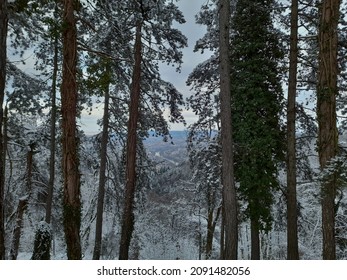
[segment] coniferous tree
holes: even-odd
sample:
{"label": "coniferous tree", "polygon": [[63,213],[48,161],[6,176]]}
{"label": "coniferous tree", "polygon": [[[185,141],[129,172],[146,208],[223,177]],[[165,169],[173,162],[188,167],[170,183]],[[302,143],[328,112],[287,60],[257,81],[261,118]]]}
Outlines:
{"label": "coniferous tree", "polygon": [[[329,162],[337,155],[338,145],[338,134],[336,124],[336,97],[338,93],[337,81],[338,73],[338,62],[337,58],[338,50],[338,26],[340,11],[340,0],[324,0],[319,11],[319,24],[318,43],[319,47],[318,70],[317,99],[317,115],[319,128],[318,135],[318,149],[320,166],[322,170],[329,165]],[[321,189],[323,244],[323,259],[336,259],[335,229],[335,204],[337,177],[333,175],[322,184]]]}
{"label": "coniferous tree", "polygon": [[[190,139],[195,139],[197,143],[191,140],[195,147],[200,150],[198,142],[201,142],[202,146],[209,145],[209,141],[202,140],[201,136],[208,133],[212,129],[216,129],[220,135],[221,126],[220,122],[221,116],[221,83],[220,62],[224,61],[223,91],[228,85],[226,73],[230,67],[225,65],[229,60],[229,58],[220,59],[221,43],[223,39],[224,56],[228,55],[228,50],[226,46],[228,39],[227,28],[230,32],[230,8],[231,2],[227,7],[225,2],[212,1],[203,5],[199,13],[196,18],[197,23],[206,25],[207,31],[205,35],[200,39],[196,43],[194,51],[201,51],[202,54],[206,49],[214,52],[210,58],[198,65],[188,77],[187,83],[196,93],[187,99],[190,107],[198,117],[197,121],[189,127],[190,133]],[[225,221],[222,214],[222,222],[220,246],[220,258],[226,258],[225,244]],[[230,245],[228,254],[230,259],[230,253],[237,255],[237,243],[234,239],[235,247],[232,249]],[[221,162],[217,161],[213,161],[212,169],[221,169]],[[229,125],[231,121],[226,118],[223,122],[225,127],[224,131]],[[228,94],[224,91],[224,101],[229,102]],[[222,20],[224,28],[220,31],[220,20]],[[224,114],[228,109],[228,105],[224,104]],[[220,139],[217,144],[222,148]],[[220,9],[223,5],[223,9],[220,14]],[[194,165],[198,166],[198,161]],[[224,162],[224,167],[228,166]],[[230,239],[227,243],[231,244]],[[228,12],[229,16],[225,16]]]}
{"label": "coniferous tree", "polygon": [[67,249],[67,253],[68,259],[82,259],[80,234],[81,218],[80,183],[78,148],[76,119],[77,113],[77,81],[76,77],[77,67],[77,36],[75,12],[78,1],[70,0],[64,0],[63,25],[63,75],[61,89],[62,136],[62,145],[63,149],[62,162],[64,181],[64,186],[63,190],[64,196],[63,206],[64,216],[64,227]]}
{"label": "coniferous tree", "polygon": [[[100,163],[98,196],[97,209],[95,239],[95,244],[93,254],[93,259],[100,259],[101,252],[102,238],[102,230],[104,207],[104,202],[106,185],[107,167],[107,153],[109,134],[110,112],[110,104],[111,96],[110,89],[112,78],[111,64],[109,59],[102,59],[100,64],[104,66],[104,71],[101,77],[102,84],[100,85],[101,89],[104,94],[104,107],[102,123],[102,129],[100,147]],[[107,49],[107,53],[111,53],[110,49],[109,42],[106,43]]]}
{"label": "coniferous tree", "polygon": [[[104,102],[103,125],[101,140],[100,153],[100,172],[99,179],[98,202],[97,209],[96,226],[95,245],[93,255],[93,259],[100,259],[102,239],[102,230],[103,216],[104,202],[106,179],[107,150],[109,134],[109,119],[110,111],[109,113],[110,91],[110,83],[106,82],[104,86],[105,90]],[[106,66],[106,71],[105,75],[110,75],[110,70],[107,64]]]}
{"label": "coniferous tree", "polygon": [[[108,144],[111,133],[117,138],[123,137],[126,132],[126,111],[121,111],[125,115],[119,116],[119,108],[125,107],[126,94],[129,86],[129,78],[131,56],[128,41],[132,39],[127,21],[129,17],[124,11],[124,6],[129,5],[120,2],[100,1],[96,2],[97,7],[92,14],[86,16],[86,19],[93,23],[93,31],[87,39],[88,43],[82,42],[82,48],[89,52],[88,61],[88,76],[86,80],[86,92],[90,91],[104,99],[104,115],[102,121],[102,131],[98,148],[100,148],[100,168],[96,218],[95,244],[93,255],[93,259],[99,259],[102,253],[102,236],[106,186],[107,181],[107,156]],[[114,114],[113,109],[118,109],[118,112]],[[109,161],[109,164],[117,164]],[[124,99],[121,97],[124,93]],[[113,186],[117,188],[120,186]]]}
{"label": "coniferous tree", "polygon": [[296,145],[296,97],[297,93],[296,89],[297,85],[297,77],[298,45],[298,0],[292,0],[291,7],[290,45],[290,53],[288,90],[287,113],[287,259],[299,259],[298,244],[297,208],[296,187],[297,182]]}
{"label": "coniferous tree", "polygon": [[[299,248],[298,235],[306,235],[309,230],[301,228],[299,220],[302,213],[300,210],[302,201],[301,194],[297,192],[297,188],[301,185],[314,180],[314,166],[310,158],[311,145],[317,136],[317,124],[313,114],[312,106],[315,101],[314,93],[316,81],[317,65],[317,9],[314,1],[299,1],[293,0],[288,8],[289,13],[282,17],[281,25],[281,29],[288,30],[288,37],[281,37],[285,41],[289,49],[288,58],[288,78],[287,82],[288,88],[287,111],[287,131],[286,170],[287,186],[286,191],[287,213],[287,259],[299,259]],[[301,27],[300,34],[297,30]]]}
{"label": "coniferous tree", "polygon": [[[134,198],[136,187],[137,174],[136,159],[137,155],[138,139],[143,136],[140,132],[146,131],[151,128],[159,129],[159,134],[168,135],[168,127],[159,106],[163,104],[169,105],[170,113],[170,121],[182,120],[181,112],[178,106],[181,102],[182,96],[171,84],[164,81],[160,78],[158,64],[153,60],[157,60],[171,64],[180,64],[182,57],[180,49],[186,45],[186,38],[176,29],[172,28],[172,24],[174,20],[180,23],[185,22],[182,14],[174,4],[164,1],[156,1],[155,6],[151,1],[147,2],[140,0],[132,7],[136,15],[133,22],[135,30],[134,61],[130,91],[130,100],[127,136],[124,201],[124,207],[122,217],[122,225],[119,255],[120,259],[129,259],[129,249],[135,222],[134,211]],[[142,109],[144,106],[140,103],[145,102],[146,98],[150,99],[152,104],[150,118],[147,117],[148,112]],[[141,112],[141,122],[138,121]],[[141,124],[141,130],[139,131],[139,124]],[[162,95],[166,96],[166,102]],[[166,21],[166,25],[161,24]],[[144,132],[144,136],[148,133]]]}
{"label": "coniferous tree", "polygon": [[123,217],[119,254],[119,259],[129,259],[129,250],[131,238],[134,228],[134,212],[133,214],[136,177],[136,161],[137,139],[137,128],[139,113],[140,92],[141,78],[142,46],[141,40],[142,32],[142,22],[139,22],[136,28],[136,34],[134,52],[135,59],[132,79],[130,107],[129,110],[128,133],[127,140],[126,163],[125,181],[126,181],[125,189]]}
{"label": "coniferous tree", "polygon": [[[110,87],[110,132],[121,144],[127,132],[126,125],[128,114],[127,108],[130,103],[128,94],[130,85],[133,58],[131,54],[132,45],[128,43],[134,41],[134,31],[136,23],[142,13],[139,8],[142,2],[97,1],[92,14],[85,14],[80,28],[88,32],[88,36],[81,36],[78,46],[83,50],[87,52],[88,76],[84,85],[80,86],[81,90],[95,93],[101,96],[99,87],[104,87],[108,76],[112,76]],[[179,106],[182,102],[182,95],[169,83],[161,80],[157,60],[161,60],[169,63],[181,61],[181,55],[179,51],[180,45],[185,45],[185,38],[178,30],[170,28],[157,22],[157,17],[164,17],[163,22],[168,22],[170,27],[173,18],[179,22],[184,19],[173,3],[162,1],[153,6],[157,12],[149,12],[148,17],[145,21],[146,28],[142,34],[145,50],[142,57],[143,65],[141,76],[142,82],[141,87],[140,116],[141,137],[146,137],[148,128],[154,128],[158,134],[167,136],[169,132],[167,123],[164,117],[162,108],[170,105],[170,121],[182,120]],[[100,61],[108,61],[111,70],[105,75],[104,63]],[[174,43],[164,44],[157,42],[168,41],[173,38]],[[152,6],[144,2],[142,6],[146,9],[142,12],[147,13],[147,6]],[[130,17],[128,11],[134,11]],[[115,182],[110,180],[110,187]],[[120,183],[116,188],[123,187]]]}
{"label": "coniferous tree", "polygon": [[236,148],[236,177],[240,184],[239,188],[241,197],[248,203],[246,213],[250,220],[251,226],[251,259],[260,259],[260,240],[259,235],[261,231],[270,231],[272,222],[271,209],[273,201],[273,191],[277,189],[279,185],[277,178],[278,161],[283,159],[283,133],[280,123],[280,115],[282,111],[283,95],[281,85],[281,78],[279,70],[279,62],[283,57],[283,53],[279,44],[277,31],[273,27],[271,11],[274,5],[274,1],[239,0],[236,5],[236,9],[233,21],[233,32],[231,54],[232,76],[233,120],[234,128],[233,132]]}
{"label": "coniferous tree", "polygon": [[223,196],[223,209],[225,237],[224,259],[237,259],[238,247],[238,232],[237,209],[236,191],[234,177],[234,159],[233,126],[233,121],[231,109],[232,105],[230,82],[230,56],[229,52],[230,38],[230,0],[220,0],[219,29],[220,42],[219,51],[220,83],[220,104],[221,126],[221,140],[222,150],[221,154],[222,160],[222,174]]}

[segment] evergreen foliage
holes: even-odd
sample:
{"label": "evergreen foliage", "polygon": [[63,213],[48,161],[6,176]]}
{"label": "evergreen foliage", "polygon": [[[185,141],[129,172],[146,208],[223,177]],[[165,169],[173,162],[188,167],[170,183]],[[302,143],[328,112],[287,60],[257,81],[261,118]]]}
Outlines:
{"label": "evergreen foliage", "polygon": [[239,190],[242,197],[248,201],[247,215],[258,223],[259,230],[269,231],[271,227],[271,206],[273,202],[273,193],[279,186],[277,177],[279,161],[284,159],[283,155],[284,147],[284,137],[280,116],[283,111],[283,94],[281,84],[281,70],[279,64],[284,55],[278,31],[273,27],[272,16],[273,1],[264,1],[242,0],[237,2],[235,14],[233,18],[233,34],[231,46],[232,88],[234,136],[236,148],[236,177],[240,184]]}

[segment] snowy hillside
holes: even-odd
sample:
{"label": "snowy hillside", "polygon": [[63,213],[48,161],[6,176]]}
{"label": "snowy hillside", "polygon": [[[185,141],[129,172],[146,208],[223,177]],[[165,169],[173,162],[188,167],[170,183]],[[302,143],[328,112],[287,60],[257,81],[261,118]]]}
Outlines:
{"label": "snowy hillside", "polygon": [[[162,138],[151,137],[145,141],[149,156],[155,163],[156,168],[147,186],[140,186],[136,200],[136,215],[135,230],[131,247],[131,259],[193,259],[206,258],[203,254],[207,236],[208,209],[197,195],[197,189],[192,180],[192,173],[189,166],[186,148],[186,132],[174,132],[172,140],[174,144],[167,142],[163,142]],[[299,179],[298,188],[299,246],[301,259],[320,259],[322,242],[321,231],[321,221],[318,183]],[[97,173],[92,166],[93,162],[87,154],[84,158],[82,194],[83,203],[82,236],[84,259],[91,259],[94,245],[95,219],[95,205],[97,197]],[[102,259],[117,259],[120,233],[122,186],[115,188],[109,182],[106,198],[106,203],[104,217]],[[275,194],[275,202],[273,208],[273,228],[269,233],[261,235],[261,253],[263,259],[286,259],[286,199],[282,189]],[[35,229],[41,217],[39,207],[29,207],[24,218],[24,225],[18,259],[31,259]],[[54,213],[52,259],[66,259],[61,212]],[[346,217],[347,205],[341,202],[337,217],[338,233],[338,253],[341,259],[347,258],[346,225]],[[239,259],[250,259],[250,228],[249,221],[240,215]],[[211,258],[219,259],[220,229],[220,216],[214,231]],[[318,166],[312,142],[310,164],[313,170]],[[59,185],[56,185],[56,206],[59,210]],[[281,173],[280,177],[284,188],[285,179]],[[92,143],[88,140],[84,145],[92,147]]]}

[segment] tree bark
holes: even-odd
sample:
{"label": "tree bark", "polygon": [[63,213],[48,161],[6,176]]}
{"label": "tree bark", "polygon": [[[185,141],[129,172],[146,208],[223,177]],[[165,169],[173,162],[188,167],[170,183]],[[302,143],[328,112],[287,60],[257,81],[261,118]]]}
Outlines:
{"label": "tree bark", "polygon": [[126,181],[124,201],[124,208],[123,212],[121,236],[119,254],[119,260],[125,260],[129,258],[129,249],[134,227],[134,215],[133,211],[134,205],[134,199],[136,180],[136,165],[137,131],[137,127],[139,111],[141,74],[141,65],[142,57],[141,48],[142,50],[141,34],[142,24],[138,23],[136,30],[135,49],[135,62],[133,71],[131,91],[130,111],[129,115],[127,144],[126,165]]}
{"label": "tree bark", "polygon": [[234,178],[233,142],[232,135],[232,123],[230,73],[229,40],[230,18],[230,0],[220,0],[220,15],[219,17],[220,31],[220,97],[221,127],[222,159],[222,171],[223,199],[225,220],[225,246],[224,259],[237,259],[238,247],[238,230],[237,211],[236,192]]}
{"label": "tree bark", "polygon": [[[338,136],[336,122],[336,98],[338,90],[337,86],[338,64],[337,60],[338,44],[337,30],[339,17],[340,0],[324,0],[320,9],[320,16],[318,40],[319,46],[318,81],[317,90],[317,113],[319,130],[318,135],[318,149],[320,166],[322,170],[326,167],[330,160],[337,155],[338,141]],[[335,229],[335,210],[336,182],[335,175],[334,177],[322,183],[321,191],[322,199],[321,203],[322,207],[323,252],[323,259],[336,259]]]}
{"label": "tree bark", "polygon": [[[95,243],[93,255],[93,260],[99,260],[101,254],[102,234],[102,230],[104,207],[104,200],[105,192],[106,176],[107,154],[108,137],[109,137],[108,131],[109,127],[109,87],[107,86],[105,93],[104,107],[103,122],[103,127],[101,143],[100,163],[99,188],[98,192],[97,213],[96,222]],[[110,71],[110,69],[107,69],[106,72]]]}
{"label": "tree bark", "polygon": [[298,0],[292,0],[291,9],[291,24],[290,47],[289,81],[288,88],[287,117],[287,258],[290,260],[299,260],[298,243],[297,214],[297,199],[296,190],[297,184],[296,175],[296,131],[295,127],[296,121],[296,98],[297,76],[298,45]]}
{"label": "tree bark", "polygon": [[260,260],[260,242],[259,233],[260,235],[259,228],[259,221],[257,220],[251,219],[251,259],[254,260]]}
{"label": "tree bark", "polygon": [[77,260],[82,258],[80,238],[81,211],[80,192],[80,178],[79,169],[78,144],[76,132],[77,98],[76,68],[77,66],[77,38],[76,21],[74,13],[76,2],[75,0],[64,0],[63,23],[63,76],[61,90],[62,131],[63,162],[62,162],[64,182],[64,197],[63,201],[64,219],[64,228],[67,247],[67,255],[68,259],[73,259]]}
{"label": "tree bark", "polygon": [[5,220],[4,213],[4,207],[5,175],[4,171],[5,169],[4,164],[5,152],[3,144],[4,138],[2,130],[3,126],[3,105],[5,93],[6,75],[6,71],[7,43],[8,17],[7,4],[7,0],[0,0],[0,260],[5,260],[5,235],[4,224]]}

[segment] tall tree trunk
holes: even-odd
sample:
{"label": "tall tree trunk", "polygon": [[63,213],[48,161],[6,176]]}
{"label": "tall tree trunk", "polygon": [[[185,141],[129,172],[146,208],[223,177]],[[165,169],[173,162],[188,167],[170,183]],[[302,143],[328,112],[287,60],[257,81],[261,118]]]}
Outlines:
{"label": "tall tree trunk", "polygon": [[135,49],[135,62],[133,72],[131,90],[131,96],[128,129],[127,145],[126,164],[126,179],[124,203],[124,208],[123,212],[121,236],[119,254],[119,260],[125,260],[129,258],[129,249],[134,226],[134,215],[133,211],[134,205],[134,199],[136,180],[136,165],[137,131],[137,127],[139,111],[141,74],[141,67],[142,55],[141,51],[142,47],[141,36],[142,23],[138,23],[136,30]]}
{"label": "tall tree trunk", "polygon": [[[101,143],[100,162],[99,188],[98,191],[97,213],[96,220],[95,242],[93,256],[93,260],[100,260],[102,237],[102,230],[104,207],[104,200],[105,192],[106,176],[107,154],[108,137],[109,137],[108,131],[109,127],[109,86],[106,87],[105,94],[104,106],[103,123],[103,127]],[[109,69],[106,71],[109,73]]]}
{"label": "tall tree trunk", "polygon": [[77,38],[76,21],[74,13],[74,9],[77,1],[73,0],[64,0],[63,24],[63,76],[61,90],[62,131],[63,160],[62,164],[64,181],[64,197],[63,201],[64,221],[64,227],[67,250],[67,255],[68,259],[81,259],[82,255],[81,252],[80,231],[81,217],[80,184],[79,164],[78,151],[78,145],[76,129],[77,101],[77,84],[76,80],[77,50]]}
{"label": "tall tree trunk", "polygon": [[3,144],[3,134],[2,130],[3,124],[3,103],[5,94],[6,74],[6,68],[7,46],[6,39],[7,41],[8,19],[7,4],[7,0],[0,0],[0,260],[5,260],[5,235],[4,224],[5,220],[4,215],[4,201],[5,181],[4,164],[5,152]]}
{"label": "tall tree trunk", "polygon": [[260,235],[259,228],[259,223],[257,220],[251,219],[251,259],[254,260],[260,260],[260,240],[259,233]]}
{"label": "tall tree trunk", "polygon": [[[337,59],[338,43],[337,30],[339,15],[340,0],[324,0],[320,9],[320,16],[318,40],[319,44],[319,55],[317,97],[317,113],[319,129],[318,136],[318,149],[320,165],[322,170],[326,167],[330,160],[337,155],[338,141],[338,136],[336,124],[336,96],[338,91],[337,86],[338,64]],[[322,183],[321,195],[322,213],[323,247],[323,259],[336,259],[335,229],[335,204],[334,202],[336,194],[336,178],[330,178],[327,181]]]}
{"label": "tall tree trunk", "polygon": [[295,260],[299,259],[298,244],[297,213],[297,200],[296,189],[297,185],[296,176],[296,131],[295,127],[296,121],[296,98],[297,76],[298,41],[298,0],[292,0],[291,9],[291,24],[290,47],[289,83],[288,88],[287,119],[287,258],[290,260]]}
{"label": "tall tree trunk", "polygon": [[223,199],[225,219],[225,250],[224,255],[225,259],[237,259],[238,247],[238,232],[237,209],[236,191],[235,187],[234,176],[233,146],[232,131],[231,95],[230,76],[229,38],[230,20],[230,0],[220,0],[220,14],[219,18],[220,30],[220,93],[221,127],[222,159],[222,173],[223,195]]}

